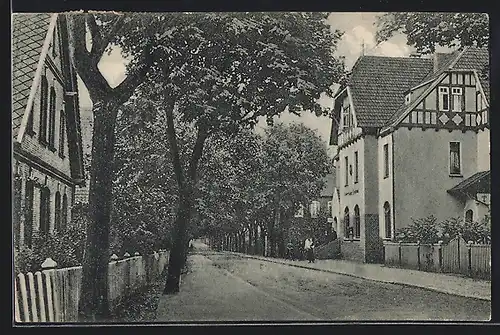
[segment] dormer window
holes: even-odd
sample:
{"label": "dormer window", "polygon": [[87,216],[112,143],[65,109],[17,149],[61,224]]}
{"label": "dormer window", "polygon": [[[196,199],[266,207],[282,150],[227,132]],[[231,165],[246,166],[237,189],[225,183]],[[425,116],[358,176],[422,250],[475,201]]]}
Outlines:
{"label": "dormer window", "polygon": [[463,99],[462,98],[463,94],[462,89],[461,87],[453,87],[452,90],[452,104],[453,102],[452,110],[455,112],[461,112],[463,109],[462,103]]}
{"label": "dormer window", "polygon": [[408,105],[411,101],[411,93],[408,93],[405,97],[405,104]]}
{"label": "dormer window", "polygon": [[439,110],[442,111],[449,111],[449,87],[439,87]]}
{"label": "dormer window", "polygon": [[343,129],[347,129],[351,127],[353,124],[353,120],[352,115],[350,111],[350,106],[348,105],[344,107],[342,111],[343,123]]}

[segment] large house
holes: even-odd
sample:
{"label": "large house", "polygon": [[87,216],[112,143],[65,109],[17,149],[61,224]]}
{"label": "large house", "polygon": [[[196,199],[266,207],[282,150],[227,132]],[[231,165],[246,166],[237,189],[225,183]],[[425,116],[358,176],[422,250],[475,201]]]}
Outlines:
{"label": "large house", "polygon": [[373,56],[361,56],[354,65],[346,85],[340,88],[335,98],[330,144],[338,148],[334,160],[337,173],[337,180],[332,206],[335,227],[343,238],[342,251],[344,257],[367,262],[380,261],[383,241],[394,239],[398,230],[411,224],[413,219],[435,216],[439,221],[454,217],[462,217],[466,220],[480,220],[489,210],[490,181],[489,126],[489,81],[484,75],[489,65],[489,54],[486,48],[467,47],[463,50],[450,53],[436,53],[430,58],[415,56],[400,58]]}
{"label": "large house", "polygon": [[31,247],[34,234],[46,234],[63,228],[71,221],[71,206],[74,200],[75,186],[83,182],[83,170],[78,98],[76,73],[70,61],[70,31],[64,16],[55,14],[15,14],[12,18],[12,95],[13,175],[13,217],[15,246]]}

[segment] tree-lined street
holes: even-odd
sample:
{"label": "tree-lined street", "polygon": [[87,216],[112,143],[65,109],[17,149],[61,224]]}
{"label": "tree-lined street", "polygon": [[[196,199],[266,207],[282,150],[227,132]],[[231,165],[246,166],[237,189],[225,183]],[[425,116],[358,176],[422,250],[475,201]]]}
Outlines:
{"label": "tree-lined street", "polygon": [[389,320],[458,320],[462,321],[479,320],[488,320],[490,316],[490,301],[455,296],[414,287],[377,282],[344,275],[322,272],[264,261],[233,254],[212,251],[199,242],[188,259],[188,273],[182,277],[181,291],[178,295],[161,297],[157,311],[157,320],[167,322],[184,321],[267,321],[300,320],[304,321]]}

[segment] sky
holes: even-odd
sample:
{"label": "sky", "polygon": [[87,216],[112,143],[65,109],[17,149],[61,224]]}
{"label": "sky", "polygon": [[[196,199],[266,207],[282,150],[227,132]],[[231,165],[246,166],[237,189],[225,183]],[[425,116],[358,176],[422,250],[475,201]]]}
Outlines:
{"label": "sky", "polygon": [[[344,12],[342,13],[331,13],[328,18],[328,22],[333,29],[339,29],[345,33],[337,46],[336,56],[344,56],[347,68],[350,69],[363,52],[363,44],[364,46],[364,55],[379,55],[397,57],[402,57],[407,56],[414,50],[406,44],[406,37],[401,34],[395,36],[389,40],[376,46],[375,38],[376,28],[376,16],[382,13],[372,13],[368,12],[358,13],[352,13]],[[104,55],[100,62],[98,67],[105,78],[112,87],[117,86],[125,77],[125,61],[121,56],[119,51],[116,50],[109,55]],[[330,135],[331,121],[328,117],[318,117],[309,112],[304,112],[300,117],[287,113],[283,113],[278,120],[284,122],[301,122],[312,129],[317,130],[318,133],[327,143]],[[91,102],[86,89],[81,80],[79,80],[80,102],[81,107],[90,108]],[[321,104],[332,107],[333,100],[327,97],[321,98]],[[256,127],[261,128],[266,127],[264,118]]]}

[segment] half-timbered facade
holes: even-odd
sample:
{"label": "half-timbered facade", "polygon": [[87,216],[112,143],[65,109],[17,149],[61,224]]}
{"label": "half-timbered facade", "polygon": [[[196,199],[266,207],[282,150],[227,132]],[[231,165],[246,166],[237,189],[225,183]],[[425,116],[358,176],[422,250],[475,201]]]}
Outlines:
{"label": "half-timbered facade", "polygon": [[376,261],[381,244],[380,239],[394,239],[397,230],[410,224],[412,218],[420,218],[433,215],[440,220],[460,216],[468,219],[479,220],[487,210],[489,202],[489,171],[489,151],[489,84],[481,74],[488,65],[489,56],[486,49],[467,48],[448,54],[436,54],[431,58],[410,57],[398,58],[371,56],[362,56],[354,66],[347,85],[335,97],[335,116],[332,127],[331,144],[337,146],[336,165],[338,173],[336,206],[340,223],[340,235],[345,237],[343,252],[346,257],[366,261]]}
{"label": "half-timbered facade", "polygon": [[69,46],[69,33],[64,16],[53,14],[14,14],[12,20],[12,92],[13,178],[13,209],[14,239],[15,245],[31,247],[34,234],[47,234],[55,230],[63,230],[71,220],[71,207],[74,197],[75,186],[83,181],[82,157],[76,74],[70,61]]}

